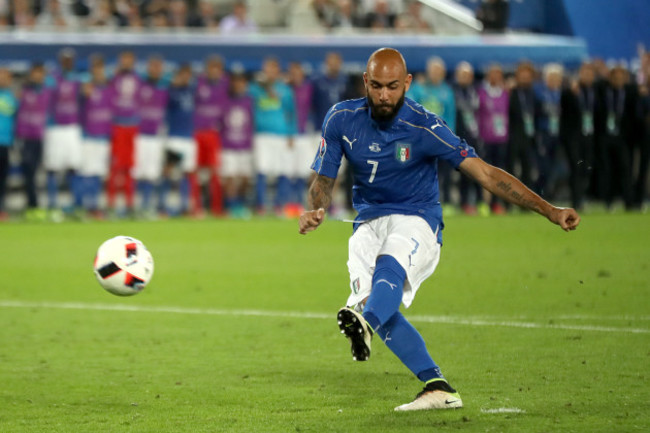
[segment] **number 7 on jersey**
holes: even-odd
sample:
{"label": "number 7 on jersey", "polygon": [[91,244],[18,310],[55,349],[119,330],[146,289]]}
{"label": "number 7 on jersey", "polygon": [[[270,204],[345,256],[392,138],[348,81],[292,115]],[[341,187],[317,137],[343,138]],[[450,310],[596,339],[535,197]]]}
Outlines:
{"label": "number 7 on jersey", "polygon": [[369,179],[369,183],[373,183],[374,180],[377,172],[379,162],[374,160],[367,160],[367,163],[371,165],[372,165],[372,170]]}

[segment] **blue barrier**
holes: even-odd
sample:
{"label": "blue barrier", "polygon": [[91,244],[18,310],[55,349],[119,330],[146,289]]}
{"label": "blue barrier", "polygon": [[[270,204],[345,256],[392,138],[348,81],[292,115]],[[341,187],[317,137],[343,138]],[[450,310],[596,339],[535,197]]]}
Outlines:
{"label": "blue barrier", "polygon": [[310,64],[313,68],[319,68],[327,52],[334,51],[341,53],[349,71],[363,70],[369,54],[379,47],[390,46],[401,50],[411,71],[423,71],[428,57],[439,56],[452,67],[460,61],[469,61],[479,70],[496,61],[510,67],[525,58],[539,64],[553,61],[562,63],[569,67],[576,67],[587,55],[586,45],[581,39],[557,36],[523,35],[434,36],[426,35],[409,36],[403,35],[281,35],[257,34],[240,36],[182,33],[51,33],[15,31],[0,33],[0,62],[50,61],[55,60],[58,51],[65,47],[74,47],[80,59],[100,51],[110,62],[123,50],[133,50],[139,57],[156,53],[164,55],[170,62],[197,62],[211,54],[219,54],[225,58],[229,67],[236,63],[249,71],[258,70],[266,56],[275,56],[284,64],[294,61]]}

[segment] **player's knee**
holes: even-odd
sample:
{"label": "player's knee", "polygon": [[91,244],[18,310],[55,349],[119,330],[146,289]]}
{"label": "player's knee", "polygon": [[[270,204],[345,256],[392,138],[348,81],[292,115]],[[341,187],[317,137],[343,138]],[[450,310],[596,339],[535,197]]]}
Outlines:
{"label": "player's knee", "polygon": [[398,281],[403,282],[406,278],[406,271],[400,264],[396,258],[390,255],[379,255],[376,261],[375,272],[376,273],[379,271],[388,271],[393,273],[398,279]]}

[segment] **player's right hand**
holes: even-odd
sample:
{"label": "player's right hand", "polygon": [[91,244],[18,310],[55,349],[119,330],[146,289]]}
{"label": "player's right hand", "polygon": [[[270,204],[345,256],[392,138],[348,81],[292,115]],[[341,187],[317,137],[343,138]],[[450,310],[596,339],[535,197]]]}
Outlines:
{"label": "player's right hand", "polygon": [[568,208],[554,207],[548,217],[550,221],[560,226],[564,230],[568,232],[576,229],[581,221],[580,217],[576,211],[572,208]]}
{"label": "player's right hand", "polygon": [[324,221],[325,215],[325,209],[321,208],[317,210],[306,211],[302,214],[299,219],[299,234],[305,234],[314,230]]}

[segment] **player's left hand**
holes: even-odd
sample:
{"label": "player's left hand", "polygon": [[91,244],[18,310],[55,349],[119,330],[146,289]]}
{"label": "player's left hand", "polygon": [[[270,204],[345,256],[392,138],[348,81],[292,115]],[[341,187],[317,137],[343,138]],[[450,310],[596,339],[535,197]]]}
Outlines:
{"label": "player's left hand", "polygon": [[299,230],[300,234],[305,234],[314,230],[322,223],[325,217],[325,212],[323,208],[316,210],[306,211],[300,216],[299,223]]}
{"label": "player's left hand", "polygon": [[551,214],[547,217],[550,221],[560,226],[564,230],[568,232],[576,229],[580,222],[580,217],[574,209],[570,208],[564,208],[556,207],[552,209]]}

